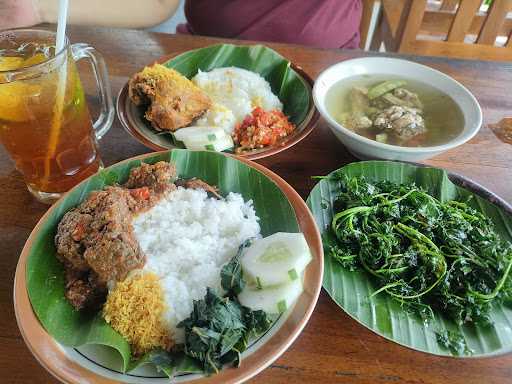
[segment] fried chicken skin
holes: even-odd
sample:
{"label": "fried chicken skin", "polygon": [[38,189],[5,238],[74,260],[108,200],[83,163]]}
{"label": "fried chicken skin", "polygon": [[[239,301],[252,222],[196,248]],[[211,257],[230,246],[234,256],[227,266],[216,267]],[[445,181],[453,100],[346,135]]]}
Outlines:
{"label": "fried chicken skin", "polygon": [[196,178],[189,179],[181,179],[176,181],[176,185],[189,189],[202,189],[211,195],[218,199],[222,199],[222,197],[219,193],[219,189],[215,186],[213,186],[200,179]]}
{"label": "fried chicken skin", "polygon": [[133,75],[129,82],[129,97],[136,106],[148,106],[144,116],[157,131],[173,131],[189,125],[197,118],[204,114],[211,105],[211,99],[187,78],[176,71],[159,64],[154,64]]}

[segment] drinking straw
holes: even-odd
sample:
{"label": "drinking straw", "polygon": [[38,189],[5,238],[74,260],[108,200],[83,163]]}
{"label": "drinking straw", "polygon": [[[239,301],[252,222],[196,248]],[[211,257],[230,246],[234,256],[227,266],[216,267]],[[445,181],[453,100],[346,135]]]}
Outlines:
{"label": "drinking straw", "polygon": [[55,51],[55,55],[63,54],[62,59],[56,57],[58,67],[60,65],[59,61],[62,60],[62,64],[58,73],[58,81],[51,128],[49,135],[48,148],[48,154],[45,163],[45,176],[46,184],[48,184],[51,171],[51,161],[55,156],[57,148],[59,136],[62,124],[62,118],[64,103],[64,99],[66,87],[67,73],[67,52],[60,53],[64,49],[65,41],[65,35],[69,2],[68,0],[59,0],[59,9]]}
{"label": "drinking straw", "polygon": [[65,35],[67,20],[69,1],[67,0],[59,0],[59,9],[57,29],[56,44],[56,53],[60,52],[64,48],[65,40]]}

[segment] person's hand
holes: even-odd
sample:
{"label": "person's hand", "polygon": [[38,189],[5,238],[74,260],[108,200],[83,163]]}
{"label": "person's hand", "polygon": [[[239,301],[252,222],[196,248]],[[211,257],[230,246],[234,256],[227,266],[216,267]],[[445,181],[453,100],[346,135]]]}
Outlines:
{"label": "person's hand", "polygon": [[41,22],[35,5],[38,1],[30,0],[0,0],[0,30],[29,26],[36,24]]}

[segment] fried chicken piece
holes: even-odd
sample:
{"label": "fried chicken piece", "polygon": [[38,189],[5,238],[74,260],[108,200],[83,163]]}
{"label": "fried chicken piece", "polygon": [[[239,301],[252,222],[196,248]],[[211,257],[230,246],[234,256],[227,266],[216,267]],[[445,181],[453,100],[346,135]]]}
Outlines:
{"label": "fried chicken piece", "polygon": [[177,181],[176,184],[177,186],[181,186],[185,188],[198,189],[202,189],[219,199],[222,199],[222,197],[219,193],[219,189],[215,186],[212,186],[204,181],[200,179],[196,178],[190,179],[182,179]]}
{"label": "fried chicken piece", "polygon": [[187,78],[176,71],[159,64],[154,64],[133,75],[129,82],[129,95],[134,104],[140,106],[148,105],[145,116],[155,129],[161,131],[174,131],[180,128],[188,126],[195,119],[204,114],[211,105],[211,99]]}

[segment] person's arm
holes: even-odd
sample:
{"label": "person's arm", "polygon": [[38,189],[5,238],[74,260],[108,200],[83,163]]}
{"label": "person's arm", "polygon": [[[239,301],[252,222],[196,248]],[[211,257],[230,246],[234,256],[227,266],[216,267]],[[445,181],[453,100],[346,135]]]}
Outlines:
{"label": "person's arm", "polygon": [[[69,24],[133,28],[142,28],[154,26],[170,18],[175,12],[181,0],[70,0],[68,20]],[[19,27],[31,25],[43,22],[56,23],[58,13],[59,0],[0,0],[0,29]]]}
{"label": "person's arm", "polygon": [[[179,0],[71,0],[69,6],[69,23],[79,25],[109,26],[114,27],[137,28],[142,28],[154,26],[170,18],[175,12],[179,4]],[[54,23],[57,21],[58,9],[58,0],[34,0],[39,13],[40,21]]]}

